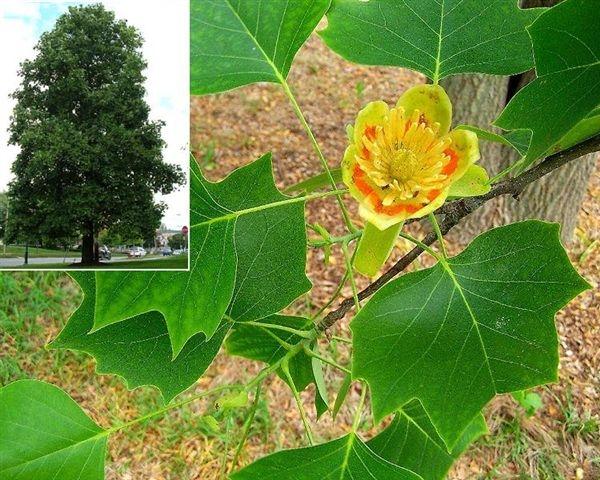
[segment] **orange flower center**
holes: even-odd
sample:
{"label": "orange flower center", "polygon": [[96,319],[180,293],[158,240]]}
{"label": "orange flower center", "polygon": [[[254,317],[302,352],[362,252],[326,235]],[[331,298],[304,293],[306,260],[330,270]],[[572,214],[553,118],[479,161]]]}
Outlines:
{"label": "orange flower center", "polygon": [[400,107],[391,109],[383,125],[366,127],[362,140],[362,145],[356,159],[361,168],[375,184],[386,192],[381,202],[385,206],[408,201],[427,204],[444,188],[449,184],[449,178],[458,166],[458,158],[455,152],[450,149],[451,139],[448,135],[439,136],[439,124],[428,125],[423,115],[416,109],[410,118],[406,118],[404,109]]}

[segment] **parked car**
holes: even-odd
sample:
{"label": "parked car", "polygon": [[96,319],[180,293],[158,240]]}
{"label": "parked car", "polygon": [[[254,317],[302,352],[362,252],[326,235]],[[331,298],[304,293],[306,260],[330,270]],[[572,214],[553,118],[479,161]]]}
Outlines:
{"label": "parked car", "polygon": [[132,247],[129,251],[128,255],[129,257],[138,258],[144,257],[147,253],[145,249],[142,247],[135,246],[137,247]]}
{"label": "parked car", "polygon": [[185,252],[181,249],[176,249],[173,251],[173,255],[180,255]]}
{"label": "parked car", "polygon": [[162,255],[165,256],[169,256],[173,255],[173,250],[169,247],[167,246],[162,249]]}
{"label": "parked car", "polygon": [[110,261],[112,257],[112,255],[110,249],[105,245],[104,245],[99,248],[99,259],[102,260]]}

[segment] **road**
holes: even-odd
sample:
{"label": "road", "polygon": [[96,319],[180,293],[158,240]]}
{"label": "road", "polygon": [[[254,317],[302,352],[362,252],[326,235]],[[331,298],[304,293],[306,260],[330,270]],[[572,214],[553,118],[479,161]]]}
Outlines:
{"label": "road", "polygon": [[[78,263],[82,260],[79,258],[67,257],[66,259],[62,257],[47,257],[33,258],[29,257],[29,264],[33,265],[52,264],[57,264],[64,263],[66,266],[74,263]],[[24,257],[18,257],[16,258],[0,258],[0,269],[4,269],[14,267],[24,267]],[[112,261],[102,261],[104,263],[110,264],[125,261],[131,261],[132,259],[126,256],[121,257],[115,257],[110,260]],[[170,257],[149,257],[148,259],[156,260]]]}

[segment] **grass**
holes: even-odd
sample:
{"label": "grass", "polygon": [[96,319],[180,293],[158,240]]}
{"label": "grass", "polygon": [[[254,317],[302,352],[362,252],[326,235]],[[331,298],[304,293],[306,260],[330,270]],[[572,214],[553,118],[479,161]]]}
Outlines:
{"label": "grass", "polygon": [[[81,256],[81,253],[56,249],[48,249],[33,247],[29,247],[29,255],[31,258],[35,257],[42,258],[64,258],[65,256],[70,258],[74,257],[76,258]],[[25,246],[16,246],[8,245],[6,248],[6,253],[4,253],[4,247],[0,247],[0,258],[8,258],[25,257]]]}
{"label": "grass", "polygon": [[[142,269],[187,269],[188,263],[186,254],[164,258],[142,259],[111,263],[105,263],[93,268],[100,269],[104,268],[121,270]],[[55,264],[22,265],[17,267],[10,267],[11,270],[74,270],[82,267],[72,264],[59,263]]]}
{"label": "grass", "polygon": [[[43,336],[44,326],[37,320],[44,316],[61,318],[71,310],[78,300],[77,296],[68,286],[69,281],[64,274],[53,272],[45,274],[24,272],[19,274],[0,273],[0,385],[30,376],[27,371],[27,364],[35,365],[40,356],[45,356],[46,352],[37,348],[39,344],[39,337]],[[11,354],[13,349],[17,350],[18,354]]]}

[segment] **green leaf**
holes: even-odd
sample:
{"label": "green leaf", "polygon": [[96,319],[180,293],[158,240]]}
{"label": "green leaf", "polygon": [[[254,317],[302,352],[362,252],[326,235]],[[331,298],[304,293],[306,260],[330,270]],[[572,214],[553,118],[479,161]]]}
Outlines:
{"label": "green leaf", "polygon": [[454,197],[466,197],[482,195],[488,193],[491,188],[487,171],[482,166],[474,164],[470,166],[463,176],[450,186],[449,196]]}
{"label": "green leaf", "polygon": [[354,434],[350,434],[336,440],[310,447],[281,451],[268,456],[257,461],[230,476],[231,480],[293,480],[353,480],[366,479],[389,480],[420,480],[420,476],[402,467],[393,464],[379,457],[374,453]]}
{"label": "green leaf", "polygon": [[495,394],[514,391],[557,380],[558,344],[553,318],[557,311],[589,286],[574,270],[560,242],[558,225],[535,221],[527,221],[490,230],[479,236],[460,254],[431,268],[404,275],[378,291],[351,323],[353,334],[353,378],[364,378],[371,386],[374,416],[379,421],[414,398],[420,399],[438,433],[450,449],[454,447],[467,426]]}
{"label": "green leaf", "polygon": [[198,95],[220,92],[258,82],[269,82],[282,83],[287,76],[294,57],[322,18],[329,6],[330,0],[192,0],[191,7],[191,93]]}
{"label": "green leaf", "polygon": [[597,108],[590,113],[587,117],[578,123],[558,142],[552,147],[552,152],[558,152],[571,147],[591,137],[600,133],[600,108]]}
{"label": "green leaf", "polygon": [[533,66],[531,43],[525,28],[534,21],[543,9],[519,9],[517,0],[500,0],[484,2],[480,0],[381,0],[373,1],[351,0],[334,0],[327,14],[328,26],[321,34],[328,46],[348,60],[361,64],[405,67],[419,71],[435,81],[450,75],[465,73],[481,73],[507,75],[526,71]]}
{"label": "green leaf", "polygon": [[[238,323],[225,341],[225,348],[229,354],[262,362],[272,365],[281,359],[288,351],[282,342],[294,346],[304,339],[295,334],[280,330],[259,327],[242,323]],[[303,391],[309,384],[314,383],[318,387],[317,381],[313,367],[312,357],[301,350],[289,360],[289,371],[297,391]],[[278,325],[295,329],[310,331],[312,326],[310,320],[300,317],[274,315],[258,321],[261,323]],[[317,388],[315,394],[315,403],[319,418],[328,408],[325,395],[320,394],[321,389]],[[277,371],[278,376],[289,385],[288,379],[279,367]]]}
{"label": "green leaf", "polygon": [[366,444],[376,454],[392,463],[402,466],[422,476],[424,480],[442,480],[454,462],[466,449],[472,442],[488,431],[485,420],[481,414],[477,415],[461,436],[455,448],[448,452],[443,441],[439,436],[419,401],[413,400],[399,410],[391,424],[383,431]]}
{"label": "green leaf", "polygon": [[104,462],[108,432],[96,425],[67,394],[55,386],[35,380],[22,380],[10,384],[0,389],[0,478],[8,480],[73,480],[77,479],[100,480],[104,478]]}
{"label": "green leaf", "polygon": [[478,138],[482,140],[498,143],[514,148],[521,156],[525,155],[529,146],[531,138],[531,132],[527,131],[515,131],[502,135],[483,129],[474,126],[461,124],[456,127],[456,129],[461,129],[471,131],[477,134]]}
{"label": "green leaf", "polygon": [[339,411],[344,403],[352,383],[352,377],[348,372],[344,377],[344,378],[338,392],[332,411],[332,416],[334,421]]}
{"label": "green leaf", "polygon": [[219,399],[218,399],[216,403],[218,410],[226,411],[231,410],[237,409],[245,407],[248,403],[248,396],[247,392],[242,390],[243,391],[228,393],[226,394]]}
{"label": "green leaf", "polygon": [[511,393],[513,397],[525,411],[528,416],[532,416],[539,410],[543,407],[543,402],[541,398],[537,393],[533,392],[521,391]]}
{"label": "green leaf", "polygon": [[[323,373],[323,365],[321,360],[312,356],[311,361],[312,371],[315,384],[317,391],[317,399],[319,396],[325,405],[325,410],[329,410],[328,401],[328,395]],[[317,348],[315,346],[313,349]]]}
{"label": "green leaf", "polygon": [[[550,152],[556,144],[578,124],[588,117],[600,104],[600,44],[597,37],[597,26],[600,22],[600,10],[595,2],[584,0],[565,0],[544,13],[528,29],[532,39],[536,63],[537,79],[518,92],[495,122],[497,126],[507,130],[527,129],[532,131],[532,139],[524,162],[526,166]],[[597,122],[591,131],[584,128],[585,135],[574,135],[579,140],[599,132]]]}
{"label": "green leaf", "polygon": [[157,311],[164,314],[175,357],[179,354],[188,340],[198,333],[204,333],[208,339],[216,332],[225,313],[237,320],[250,320],[267,316],[282,309],[312,287],[305,273],[306,255],[306,233],[304,219],[304,197],[289,198],[281,194],[275,186],[272,172],[271,155],[267,154],[256,161],[233,172],[221,182],[212,183],[204,179],[196,163],[192,161],[191,252],[191,268],[189,272],[96,272],[96,301],[94,331],[120,321],[151,311]]}
{"label": "green leaf", "polygon": [[157,312],[151,312],[133,317],[125,321],[110,325],[94,333],[89,333],[93,326],[96,284],[93,272],[70,272],[82,289],[84,294],[83,302],[70,318],[67,324],[56,339],[50,344],[50,348],[68,349],[86,352],[96,358],[98,373],[119,375],[124,378],[129,389],[145,385],[153,385],[159,389],[166,403],[196,382],[212,362],[218,352],[226,334],[230,327],[229,323],[223,322],[208,342],[203,334],[193,336],[176,359],[172,361],[172,349],[164,317]]}

